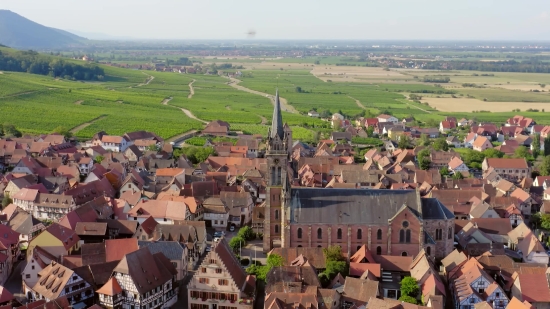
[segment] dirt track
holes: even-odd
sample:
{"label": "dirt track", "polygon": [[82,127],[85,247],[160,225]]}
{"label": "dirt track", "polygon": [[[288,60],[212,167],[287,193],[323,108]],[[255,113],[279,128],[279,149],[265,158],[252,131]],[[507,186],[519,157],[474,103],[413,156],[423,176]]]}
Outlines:
{"label": "dirt track", "polygon": [[[275,104],[275,96],[265,93],[254,90],[238,85],[241,81],[241,80],[230,78],[230,83],[229,81],[228,85],[239,90],[266,97],[270,99],[273,105]],[[281,109],[284,111],[297,114],[299,113],[295,108],[290,105],[289,105],[287,100],[281,97],[280,97]]]}

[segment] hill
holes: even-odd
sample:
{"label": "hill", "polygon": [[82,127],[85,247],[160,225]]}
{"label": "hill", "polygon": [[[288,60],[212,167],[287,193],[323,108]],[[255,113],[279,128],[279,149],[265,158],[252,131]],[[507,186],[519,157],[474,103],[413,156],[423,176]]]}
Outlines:
{"label": "hill", "polygon": [[82,45],[88,40],[63,30],[47,27],[32,21],[9,10],[0,10],[0,44],[20,49],[46,49],[66,46],[71,45]]}

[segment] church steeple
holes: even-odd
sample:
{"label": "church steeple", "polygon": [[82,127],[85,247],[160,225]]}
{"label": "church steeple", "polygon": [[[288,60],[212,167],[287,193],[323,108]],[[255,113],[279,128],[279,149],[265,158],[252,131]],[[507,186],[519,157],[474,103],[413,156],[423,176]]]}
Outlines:
{"label": "church steeple", "polygon": [[275,103],[274,110],[272,118],[272,125],[270,133],[270,137],[274,139],[277,135],[282,141],[284,138],[284,131],[282,118],[280,104],[278,89],[277,88],[275,99]]}

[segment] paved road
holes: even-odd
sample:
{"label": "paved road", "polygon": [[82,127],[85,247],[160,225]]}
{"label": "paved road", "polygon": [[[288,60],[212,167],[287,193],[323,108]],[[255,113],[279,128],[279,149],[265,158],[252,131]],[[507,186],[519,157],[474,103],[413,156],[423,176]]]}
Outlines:
{"label": "paved road", "polygon": [[22,278],[21,274],[26,264],[25,260],[21,261],[17,261],[15,265],[14,263],[14,268],[12,273],[4,285],[4,288],[8,289],[17,299],[19,301],[23,304],[27,302],[26,296],[23,294],[22,285]]}

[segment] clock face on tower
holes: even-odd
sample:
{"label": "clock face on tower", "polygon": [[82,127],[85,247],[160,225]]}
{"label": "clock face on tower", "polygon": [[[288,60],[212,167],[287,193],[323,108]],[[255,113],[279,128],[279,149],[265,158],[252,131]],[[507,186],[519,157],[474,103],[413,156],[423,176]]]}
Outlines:
{"label": "clock face on tower", "polygon": [[277,164],[279,164],[279,159],[275,158],[277,159],[274,159],[274,163]]}

